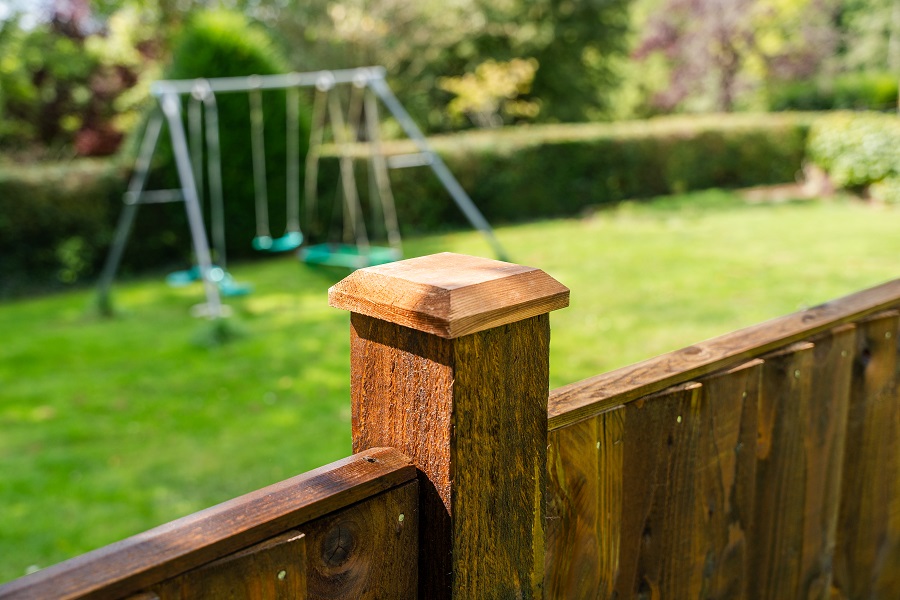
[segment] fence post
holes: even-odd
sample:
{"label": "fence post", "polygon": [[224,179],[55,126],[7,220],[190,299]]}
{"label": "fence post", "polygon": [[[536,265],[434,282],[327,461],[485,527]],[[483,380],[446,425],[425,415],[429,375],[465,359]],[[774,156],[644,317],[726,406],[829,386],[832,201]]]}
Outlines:
{"label": "fence post", "polygon": [[329,289],[329,304],[351,311],[351,376],[353,452],[379,446],[393,446],[411,457],[421,473],[419,598],[542,598],[543,574],[549,344],[549,312],[568,305],[569,290],[539,269],[457,254],[445,253],[359,270]]}

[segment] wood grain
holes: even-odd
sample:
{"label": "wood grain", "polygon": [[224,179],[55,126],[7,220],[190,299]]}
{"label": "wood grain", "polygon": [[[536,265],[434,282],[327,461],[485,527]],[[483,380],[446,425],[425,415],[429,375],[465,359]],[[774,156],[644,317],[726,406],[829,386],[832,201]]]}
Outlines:
{"label": "wood grain", "polygon": [[543,527],[546,457],[549,320],[546,314],[451,340],[356,313],[351,316],[351,384],[354,448],[361,451],[370,446],[391,445],[408,454],[422,472],[420,598],[540,598],[543,579]]}
{"label": "wood grain", "polygon": [[151,592],[160,600],[307,600],[306,562],[306,546],[303,534],[292,531],[247,549],[185,573],[179,576],[152,587]]}
{"label": "wood grain", "polygon": [[539,269],[488,259],[450,253],[442,253],[358,270],[329,289],[329,305],[356,313],[380,319],[446,338],[454,338],[525,319],[568,306],[570,290]]}
{"label": "wood grain", "polygon": [[549,427],[555,429],[599,413],[610,407],[630,402],[641,396],[698,378],[705,374],[720,370],[812,336],[843,324],[849,323],[900,304],[900,280],[895,280],[876,287],[803,311],[730,333],[692,346],[551,391],[549,403]]}
{"label": "wood grain", "polygon": [[809,405],[800,407],[803,426],[796,434],[803,436],[806,471],[804,478],[806,483],[804,512],[803,553],[801,557],[801,579],[797,598],[828,600],[831,596],[837,525],[840,502],[847,423],[856,335],[856,325],[848,324],[814,338],[812,386]]}
{"label": "wood grain", "polygon": [[551,432],[549,437],[545,577],[545,598],[611,598],[619,567],[620,526],[624,500],[622,492],[623,465],[624,407],[620,407],[591,418]]}
{"label": "wood grain", "polygon": [[308,565],[308,596],[310,600],[328,600],[338,598],[352,598],[356,600],[398,599],[413,599],[417,597],[418,555],[418,483],[413,481],[368,499],[363,502],[312,521],[302,527],[307,539]]}
{"label": "wood grain", "polygon": [[708,378],[701,384],[691,382],[556,430],[550,434],[546,576],[546,598],[743,598],[748,579],[747,534],[752,513],[756,428],[756,409],[761,363],[756,361]]}
{"label": "wood grain", "polygon": [[844,326],[815,339],[815,343],[798,343],[765,357],[762,390],[759,402],[759,437],[757,447],[757,477],[751,563],[754,576],[751,580],[750,598],[779,597],[813,599],[830,599],[836,523],[854,338],[854,326]]}
{"label": "wood grain", "polygon": [[364,454],[350,457],[183,518],[0,586],[0,596],[3,600],[43,598],[109,598],[122,597],[267,539],[309,521],[415,479],[417,473],[407,457],[392,449],[372,448]]}
{"label": "wood grain", "polygon": [[842,490],[835,562],[834,586],[843,597],[854,599],[870,598],[889,599],[900,597],[900,399],[897,388],[899,363],[897,358],[898,317],[895,311],[858,324],[856,354],[848,419]]}

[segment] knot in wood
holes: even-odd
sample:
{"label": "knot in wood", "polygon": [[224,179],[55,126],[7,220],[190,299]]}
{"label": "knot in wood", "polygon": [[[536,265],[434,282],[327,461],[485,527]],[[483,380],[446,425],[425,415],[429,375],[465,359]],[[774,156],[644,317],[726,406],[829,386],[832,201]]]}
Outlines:
{"label": "knot in wood", "polygon": [[349,560],[353,552],[356,542],[352,529],[344,524],[338,524],[327,533],[323,541],[321,551],[321,555],[323,563],[330,567],[337,567],[342,565]]}

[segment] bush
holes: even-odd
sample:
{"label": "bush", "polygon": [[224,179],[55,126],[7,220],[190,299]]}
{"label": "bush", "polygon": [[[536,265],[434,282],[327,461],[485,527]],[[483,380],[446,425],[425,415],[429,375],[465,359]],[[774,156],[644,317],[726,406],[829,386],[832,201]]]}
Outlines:
{"label": "bush", "polygon": [[[277,74],[290,70],[280,51],[261,28],[253,25],[241,14],[227,11],[199,12],[186,27],[175,46],[172,64],[165,74],[167,79],[185,79]],[[226,220],[226,236],[229,256],[238,257],[252,254],[251,241],[255,234],[254,185],[251,146],[249,99],[247,93],[223,93],[216,96],[220,127],[219,131]],[[285,92],[280,90],[262,92],[270,222],[273,235],[280,235],[285,226],[286,162]],[[161,229],[139,242],[152,244],[154,238],[166,237],[179,239],[183,258],[187,259],[191,246],[184,208],[178,204],[164,208],[166,219],[154,219],[154,226]],[[165,128],[149,184],[150,189],[180,187],[167,132]],[[301,155],[305,154],[308,137],[308,110],[301,107],[300,137]],[[142,215],[157,209],[142,209]],[[148,252],[154,253],[158,250],[148,246]],[[303,164],[301,159],[300,170],[302,179]]]}
{"label": "bush", "polygon": [[112,226],[123,189],[124,172],[110,161],[82,160],[70,164],[24,167],[20,165],[0,167],[0,274],[0,296],[76,282],[92,274],[104,257],[112,232]]}
{"label": "bush", "polygon": [[[793,181],[802,163],[808,129],[814,117],[808,114],[750,115],[745,114],[698,117],[671,117],[624,123],[533,126],[483,131],[433,138],[434,146],[489,220],[508,221],[577,214],[587,206],[713,187],[731,188]],[[447,223],[460,224],[466,222],[434,176],[418,168],[392,172],[399,217],[406,230],[429,230]],[[396,151],[410,149],[399,146]]]}
{"label": "bush", "polygon": [[[801,114],[659,118],[644,122],[520,127],[436,137],[430,141],[491,223],[576,214],[592,205],[712,187],[738,187],[792,181],[802,162],[807,133],[814,116]],[[110,162],[81,161],[65,165],[28,169],[0,167],[0,265],[5,293],[10,291],[10,282],[42,278],[60,282],[85,279],[96,272],[107,253],[125,185],[125,170]],[[408,233],[465,225],[464,217],[427,167],[392,171],[392,182],[402,228]],[[161,207],[141,208],[123,266],[132,270],[160,266],[177,259],[190,249],[186,226],[173,228]],[[325,160],[319,173],[323,191],[336,189],[337,161]],[[392,152],[415,151],[412,143],[394,142],[385,145]],[[183,220],[182,205],[167,206]],[[252,226],[251,216],[243,225]],[[365,197],[366,185],[359,188]]]}
{"label": "bush", "polygon": [[797,110],[828,110],[843,109],[866,110],[884,110],[896,108],[898,99],[898,79],[893,73],[851,73],[827,80],[821,79],[781,83],[769,90],[769,108],[774,111]]}
{"label": "bush", "polygon": [[833,183],[841,188],[862,188],[890,177],[900,176],[900,116],[877,113],[853,113],[843,112],[828,115],[818,120],[811,129],[808,145],[808,153],[810,160],[827,172]]}

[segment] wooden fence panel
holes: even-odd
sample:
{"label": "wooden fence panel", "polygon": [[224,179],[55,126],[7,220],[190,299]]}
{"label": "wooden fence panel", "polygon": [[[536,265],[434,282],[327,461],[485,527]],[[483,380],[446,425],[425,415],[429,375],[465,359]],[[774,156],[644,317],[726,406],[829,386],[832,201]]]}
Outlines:
{"label": "wooden fence panel", "polygon": [[[259,567],[270,574],[273,563],[265,555],[269,552],[294,552],[299,544],[283,544],[280,536],[289,531],[304,533],[307,563],[284,569],[285,577],[306,570],[308,597],[414,598],[417,578],[418,528],[417,473],[408,458],[391,448],[374,448],[188,516],[0,586],[1,600],[26,600],[49,598],[56,600],[115,599],[145,592],[140,598],[183,598],[208,585],[220,591],[230,584],[216,561],[227,560],[230,568],[259,561]],[[272,585],[271,579],[261,573],[265,585]],[[251,593],[243,597],[268,597]],[[262,543],[249,553],[245,550]],[[183,595],[180,589],[193,591]]]}
{"label": "wooden fence panel", "polygon": [[204,599],[303,600],[321,600],[339,598],[362,600],[385,598],[415,598],[417,586],[418,524],[418,482],[412,482],[375,496],[355,505],[302,525],[298,529],[150,587],[148,597],[160,600]]}
{"label": "wooden fence panel", "polygon": [[292,531],[169,580],[153,587],[145,597],[161,600],[235,600],[251,598],[255,600],[303,600],[307,599],[306,559],[306,545],[304,535],[296,531]]}
{"label": "wooden fence panel", "polygon": [[805,429],[803,435],[806,462],[804,524],[804,548],[801,564],[802,575],[798,599],[829,598],[832,584],[837,525],[840,502],[848,409],[849,405],[856,331],[855,325],[849,324],[814,339],[812,385],[809,405],[800,407]]}
{"label": "wooden fence panel", "polygon": [[857,336],[857,348],[848,420],[843,483],[835,562],[835,586],[842,597],[852,599],[875,598],[892,599],[900,596],[900,400],[897,389],[897,347],[898,317],[895,311],[859,324]]}
{"label": "wooden fence panel", "polygon": [[707,378],[703,385],[691,382],[550,432],[546,584],[547,598],[661,597],[666,598],[743,597],[747,576],[745,532],[752,512],[757,391],[761,367],[758,360],[736,369]]}
{"label": "wooden fence panel", "polygon": [[802,425],[801,406],[806,407],[810,404],[813,356],[811,343],[800,343],[766,357],[759,403],[759,438],[757,448],[757,466],[754,547],[752,566],[755,576],[751,582],[751,598],[797,598],[802,553],[805,489],[804,481],[805,467],[802,436],[797,432]]}
{"label": "wooden fence panel", "polygon": [[575,424],[550,432],[548,456],[548,494],[545,567],[545,597],[550,598],[611,598],[619,565],[619,546],[623,496],[622,492],[625,408],[620,407]]}
{"label": "wooden fence panel", "polygon": [[414,481],[403,486],[369,499],[365,502],[308,523],[301,528],[306,535],[308,554],[307,573],[309,600],[325,600],[337,598],[370,599],[414,599],[417,594],[417,558],[419,550],[418,511],[418,483]]}

